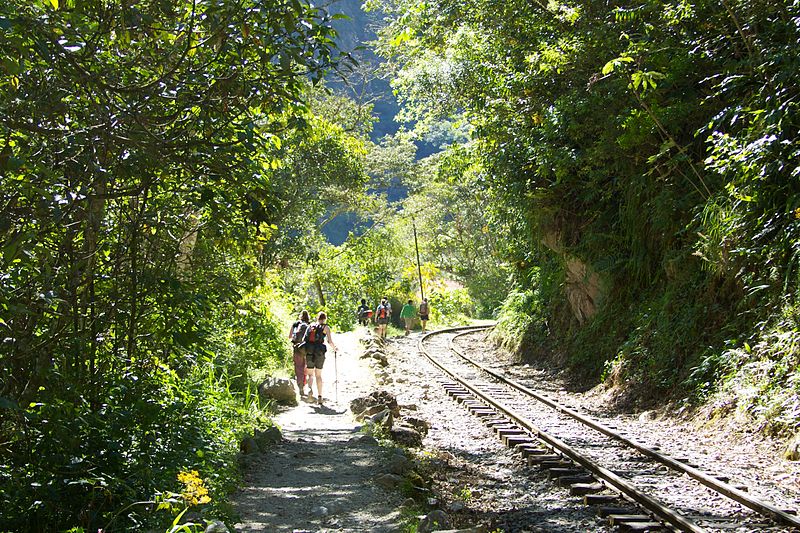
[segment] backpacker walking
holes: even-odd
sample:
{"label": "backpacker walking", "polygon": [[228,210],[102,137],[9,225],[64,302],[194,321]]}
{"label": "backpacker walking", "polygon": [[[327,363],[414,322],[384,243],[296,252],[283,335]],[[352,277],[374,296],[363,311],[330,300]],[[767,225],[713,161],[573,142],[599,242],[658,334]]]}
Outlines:
{"label": "backpacker walking", "polygon": [[310,321],[310,316],[307,310],[303,310],[298,317],[298,320],[293,323],[289,332],[289,337],[293,346],[293,359],[296,381],[301,396],[305,394],[306,374],[306,350],[303,344],[303,340]]}
{"label": "backpacker walking", "polygon": [[427,298],[423,298],[418,310],[419,314],[419,317],[423,334],[426,330],[426,324],[429,319],[429,315],[430,311],[428,302]]}
{"label": "backpacker walking", "polygon": [[416,312],[413,304],[410,298],[407,303],[403,306],[400,313],[400,317],[404,322],[405,332],[405,336],[408,336],[410,332]]}
{"label": "backpacker walking", "polygon": [[366,299],[361,299],[361,303],[356,312],[357,318],[360,325],[366,326],[372,313],[366,303]]}
{"label": "backpacker walking", "polygon": [[379,338],[385,339],[386,335],[386,330],[391,318],[391,308],[386,298],[383,298],[375,311],[375,318]]}
{"label": "backpacker walking", "polygon": [[317,321],[309,325],[306,331],[304,339],[306,354],[306,365],[308,369],[309,389],[308,395],[309,399],[313,399],[312,386],[312,382],[316,382],[317,399],[319,404],[323,404],[323,389],[322,370],[325,360],[325,356],[327,349],[325,342],[327,337],[327,342],[335,352],[336,348],[332,338],[332,334],[327,322],[327,316],[325,312],[320,312],[317,317]]}

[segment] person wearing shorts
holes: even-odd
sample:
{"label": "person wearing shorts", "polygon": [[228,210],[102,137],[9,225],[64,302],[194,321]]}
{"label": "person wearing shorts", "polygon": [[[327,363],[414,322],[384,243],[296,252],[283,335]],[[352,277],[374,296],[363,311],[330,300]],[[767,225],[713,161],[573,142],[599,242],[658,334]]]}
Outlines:
{"label": "person wearing shorts", "polygon": [[383,298],[375,311],[375,319],[377,326],[377,332],[380,339],[385,339],[386,335],[386,330],[391,318],[391,308],[388,303],[386,298]]}
{"label": "person wearing shorts", "polygon": [[400,314],[400,318],[404,321],[405,331],[405,335],[408,336],[410,332],[413,325],[414,317],[416,313],[411,299],[409,299],[407,304],[402,307]]}
{"label": "person wearing shorts", "polygon": [[324,365],[327,348],[325,344],[326,339],[331,348],[336,352],[336,348],[332,337],[332,333],[327,323],[327,316],[325,312],[320,312],[317,317],[317,321],[308,326],[309,331],[306,337],[306,365],[309,382],[309,400],[313,400],[312,381],[316,381],[317,400],[319,404],[323,404],[323,390],[322,369]]}
{"label": "person wearing shorts", "polygon": [[422,332],[426,332],[426,325],[429,318],[429,306],[427,298],[423,298],[418,310],[420,322],[422,328]]}

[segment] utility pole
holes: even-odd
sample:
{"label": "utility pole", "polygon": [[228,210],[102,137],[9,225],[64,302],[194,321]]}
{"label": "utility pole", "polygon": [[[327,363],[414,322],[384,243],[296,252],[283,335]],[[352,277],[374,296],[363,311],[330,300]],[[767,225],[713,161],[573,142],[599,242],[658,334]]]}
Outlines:
{"label": "utility pole", "polygon": [[420,285],[421,299],[424,300],[424,290],[423,281],[421,273],[421,268],[417,235],[414,217],[412,215],[412,225],[414,236],[416,255],[418,270],[419,281]]}

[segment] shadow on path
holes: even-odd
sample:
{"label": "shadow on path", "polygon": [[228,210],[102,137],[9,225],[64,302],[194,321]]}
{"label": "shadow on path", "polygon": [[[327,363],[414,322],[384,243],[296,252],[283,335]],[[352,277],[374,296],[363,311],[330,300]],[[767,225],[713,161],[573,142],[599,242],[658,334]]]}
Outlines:
{"label": "shadow on path", "polygon": [[[340,349],[338,364],[339,377],[347,377],[340,382],[338,402],[331,401],[322,405],[303,399],[298,406],[282,412],[275,418],[286,440],[254,458],[246,470],[244,486],[234,498],[241,520],[236,526],[237,532],[291,532],[296,531],[393,532],[402,530],[399,508],[403,496],[396,492],[386,492],[374,483],[374,477],[386,472],[384,449],[360,440],[361,435],[347,408],[351,398],[368,393],[371,387],[371,375],[361,367],[357,356],[360,350],[354,336],[351,348],[343,350],[348,338],[346,334],[336,337]],[[333,373],[332,369],[325,368],[324,372]]]}

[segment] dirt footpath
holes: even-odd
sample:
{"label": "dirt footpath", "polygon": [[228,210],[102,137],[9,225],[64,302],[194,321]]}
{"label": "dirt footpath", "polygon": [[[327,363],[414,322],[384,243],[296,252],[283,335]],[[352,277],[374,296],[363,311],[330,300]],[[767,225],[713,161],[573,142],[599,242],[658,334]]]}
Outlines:
{"label": "dirt footpath", "polygon": [[[329,353],[323,371],[325,401],[323,405],[303,400],[299,406],[281,411],[275,419],[286,441],[257,457],[246,472],[244,487],[232,498],[242,520],[235,526],[237,532],[366,531],[398,531],[402,529],[400,511],[401,495],[380,489],[372,480],[384,471],[386,452],[371,438],[361,433],[348,408],[350,400],[367,394],[374,389],[374,379],[366,363],[358,357],[364,349],[354,333],[333,334],[339,351],[335,366],[333,356]],[[338,402],[335,380],[338,373]]]}

